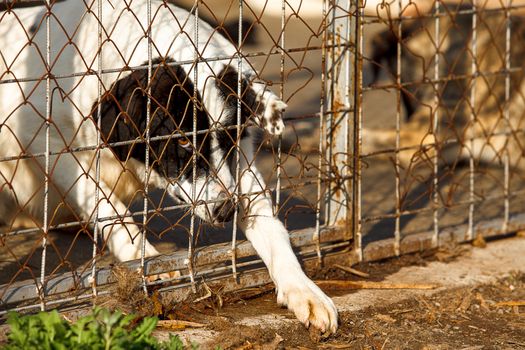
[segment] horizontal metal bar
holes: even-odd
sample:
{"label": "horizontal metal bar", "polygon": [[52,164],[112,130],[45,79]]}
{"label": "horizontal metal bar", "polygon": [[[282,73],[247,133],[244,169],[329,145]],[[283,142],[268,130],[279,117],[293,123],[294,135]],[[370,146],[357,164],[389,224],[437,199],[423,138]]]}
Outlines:
{"label": "horizontal metal bar", "polygon": [[[207,283],[210,281],[225,279],[223,273],[230,277],[233,266],[229,265],[227,266],[219,267],[214,269],[195,273],[195,278],[201,278]],[[240,272],[258,269],[258,266],[263,266],[263,262],[262,259],[257,259],[235,264]],[[321,252],[326,253],[334,249],[347,248],[352,244],[348,241],[335,243],[325,244],[320,247]],[[296,252],[297,256],[302,258],[302,260],[311,258],[317,255],[317,247],[310,245],[307,250],[306,248]],[[164,287],[159,289],[160,292],[187,288],[191,286],[191,282],[185,282]],[[165,281],[158,281],[147,284],[149,285],[163,284]],[[174,281],[184,279],[188,280],[189,276],[185,276],[173,279]],[[242,286],[237,286],[237,289],[244,287]],[[267,270],[264,266],[261,270]]]}
{"label": "horizontal metal bar", "polygon": [[[185,203],[176,205],[153,209],[148,209],[147,212],[143,211],[136,211],[124,214],[97,218],[97,222],[104,222],[118,220],[122,220],[126,218],[141,217],[146,214],[152,214],[165,213],[181,209],[187,209],[192,207],[192,203]],[[70,222],[49,226],[49,230],[65,229],[84,226],[89,227],[93,222],[77,221]],[[0,237],[10,237],[25,234],[29,234],[42,231],[42,229],[38,227],[31,228],[19,229],[0,233]],[[307,178],[306,176],[301,179],[312,179],[305,181],[297,182],[292,185],[280,186],[281,190],[297,189],[298,188],[316,184],[318,179],[312,176]],[[243,196],[248,196],[261,194],[267,192],[272,192],[277,189],[269,186],[268,189],[263,191],[255,191],[247,193],[242,193]],[[335,179],[348,179],[351,177],[322,177],[323,184]],[[208,200],[202,203],[210,204],[220,202],[219,198],[214,200]],[[127,222],[124,224],[139,224],[137,223]]]}
{"label": "horizontal metal bar", "polygon": [[481,140],[496,136],[510,136],[524,134],[525,130],[515,130],[513,131],[505,131],[488,133],[488,134],[475,137],[467,137],[464,139],[451,138],[438,143],[432,142],[396,148],[389,148],[372,152],[361,154],[360,158],[370,158],[376,156],[392,153],[397,153],[410,150],[415,150],[422,149],[426,147],[435,147],[439,145],[440,147],[448,145],[458,144],[464,144],[477,140]]}
{"label": "horizontal metal bar", "polygon": [[[84,301],[87,302],[89,301],[89,307],[93,305],[91,302],[93,298],[93,294],[86,294],[78,295],[71,297],[62,298],[57,300],[46,300],[46,307],[60,308],[60,306],[64,306],[69,305],[73,303],[77,304]],[[32,304],[10,308],[7,310],[0,310],[0,316],[3,316],[9,312],[13,311],[16,312],[21,312],[30,311],[36,309],[40,309],[41,305],[40,303],[38,304]],[[97,296],[102,296],[110,294],[110,291],[100,291]]]}
{"label": "horizontal metal bar", "polygon": [[[206,284],[213,287],[215,284],[219,284],[224,292],[263,285],[271,282],[266,268],[257,268],[238,272],[238,281],[233,281],[228,267],[221,267],[215,270],[208,270],[223,273],[206,279]],[[502,220],[493,220],[480,222],[476,226],[476,233],[486,238],[498,238],[525,229],[525,214],[520,214],[512,217],[506,230],[502,230]],[[432,242],[433,230],[422,233],[410,235],[403,238],[400,243],[400,254],[408,254],[432,249]],[[395,256],[394,238],[369,243],[363,250],[363,261],[377,261]],[[188,255],[184,252],[179,252],[172,255],[160,257],[149,260],[146,268],[153,272],[156,267],[160,271],[159,267],[152,264],[162,265],[163,269],[169,266],[167,271],[185,269],[184,260]],[[228,261],[230,244],[226,243],[219,245],[207,247],[208,251],[198,251],[199,257],[199,263],[216,262],[220,260],[211,261],[218,256],[223,261]],[[14,303],[36,298],[34,284],[1,286],[11,292],[9,302]],[[444,229],[440,232],[439,239],[443,244],[452,240],[459,243],[467,242],[466,235],[468,225],[464,224]],[[333,229],[329,238],[325,233],[321,235],[324,246],[320,249],[325,250],[348,245],[348,242],[329,244],[330,240],[338,240],[344,237],[344,232]],[[312,245],[311,239],[314,229],[305,229],[291,236],[292,244],[297,248],[306,240],[306,246]],[[323,259],[342,258],[349,264],[358,263],[358,258],[354,252],[341,251],[332,253],[323,253]],[[162,288],[161,292],[178,288],[176,299],[182,300],[192,291],[189,283]],[[50,306],[92,298],[92,294],[84,294],[79,296],[69,297],[63,297],[57,300],[50,301],[46,304]],[[63,276],[60,287],[55,284],[56,292],[67,293],[78,286],[66,280],[67,276]],[[244,257],[256,254],[249,243],[243,242],[238,245]],[[111,284],[111,269],[102,269],[103,274],[97,275],[97,281],[102,277],[107,277],[106,282]],[[308,266],[316,265],[319,261],[313,253],[311,258],[304,259],[303,263]],[[9,310],[28,310],[40,308],[40,303],[11,309]],[[138,266],[136,262],[125,264],[131,269]],[[251,263],[245,264],[248,266],[260,263],[259,258]],[[110,291],[101,291],[98,295],[107,295]],[[9,311],[1,310],[0,315],[3,315]],[[1,300],[7,300],[4,293]],[[213,257],[214,251],[220,254]],[[176,258],[175,263],[170,257]],[[86,289],[90,286],[82,285]],[[54,281],[60,277],[50,280]]]}
{"label": "horizontal metal bar", "polygon": [[417,81],[403,82],[399,84],[395,83],[383,84],[373,84],[363,87],[362,90],[364,92],[382,90],[396,89],[410,87],[416,85],[430,85],[439,84],[447,82],[464,80],[471,79],[482,77],[505,76],[512,73],[516,73],[525,71],[523,67],[513,67],[508,69],[503,69],[495,71],[479,71],[474,73],[468,74],[453,74],[445,75],[437,79],[433,79],[427,78]]}
{"label": "horizontal metal bar", "polygon": [[[91,145],[79,147],[68,148],[58,151],[54,151],[28,154],[24,153],[17,155],[9,156],[0,158],[0,162],[12,161],[24,159],[30,159],[41,158],[49,154],[50,156],[76,153],[80,152],[91,151],[113,147],[116,147],[146,143],[146,140],[141,138],[136,138],[136,139],[103,144],[99,145]],[[152,142],[162,141],[192,136],[195,134],[200,135],[218,131],[233,130],[237,128],[236,124],[235,126],[221,126],[208,129],[199,130],[194,132],[192,131],[184,132],[184,134],[176,133],[169,135],[150,137],[149,141]],[[241,125],[246,128],[257,126],[254,122],[249,121]]]}
{"label": "horizontal metal bar", "polygon": [[[32,233],[41,232],[43,228],[37,227],[32,228],[19,229],[11,231],[5,232],[0,233],[0,237],[2,238]],[[53,230],[66,229],[75,227],[86,226],[90,224],[90,222],[79,221],[70,222],[54,225],[49,225],[49,230]]]}
{"label": "horizontal metal bar", "polygon": [[[476,226],[474,231],[475,235],[480,235],[485,238],[492,238],[505,237],[511,234],[525,229],[525,214],[518,214],[512,217],[508,227],[504,230],[502,230],[504,219],[480,221]],[[434,248],[432,240],[435,231],[431,230],[426,232],[408,235],[402,238],[400,244],[400,254],[408,254],[418,252],[428,251]],[[395,238],[391,238],[370,243],[363,249],[363,257],[365,261],[375,261],[396,256],[394,253]],[[463,243],[470,242],[467,238],[468,224],[455,225],[457,226],[442,229],[439,234],[439,242],[438,246],[443,246],[450,242]]]}
{"label": "horizontal metal bar", "polygon": [[[50,151],[48,154],[52,156],[58,155],[71,154],[88,151],[94,151],[100,149],[130,145],[141,144],[147,142],[141,138],[136,138],[136,139],[124,141],[106,143],[99,145],[92,145],[68,148],[58,151]],[[184,134],[176,133],[169,135],[150,137],[150,142],[154,142],[193,136],[194,134],[201,135],[211,132],[233,130],[237,128],[237,124],[232,126],[221,126],[207,129],[199,130],[195,132],[191,131],[185,132]],[[15,161],[17,160],[42,158],[46,156],[46,152],[42,152],[38,153],[22,153],[17,155],[1,157],[0,162]],[[320,117],[319,113],[310,114],[291,117],[288,117],[282,121],[286,124],[292,124],[297,121],[302,121],[312,119],[317,119]],[[326,114],[333,114],[338,113],[353,112],[353,109],[343,108],[334,111],[330,110],[323,112]],[[240,126],[247,128],[258,127],[254,122],[248,121]]]}
{"label": "horizontal metal bar", "polygon": [[[49,277],[44,287],[45,295],[48,296],[91,288],[91,271],[76,271],[70,273],[66,273],[56,277]],[[172,254],[146,259],[145,264],[145,275],[153,275],[171,271],[179,271],[187,269],[187,251],[179,251]],[[0,286],[1,293],[0,304],[5,305],[22,302],[39,298],[34,284],[40,282],[37,280],[24,281]],[[228,262],[231,256],[231,242],[204,247],[194,251],[195,267],[200,267],[221,262]],[[290,239],[293,246],[298,249],[314,245],[312,241],[313,229],[304,229],[291,234]],[[96,278],[97,288],[114,282],[111,268],[103,268],[97,271]],[[247,240],[238,244],[236,254],[238,259],[246,258],[257,254]],[[323,229],[322,238],[323,243],[341,240],[343,236],[341,232],[331,228]],[[136,270],[140,268],[140,261],[133,261],[124,264],[131,270]]]}
{"label": "horizontal metal bar", "polygon": [[[5,0],[0,3],[0,11],[4,11],[16,9],[21,8],[31,7],[42,6],[46,5],[46,2],[43,0]],[[66,0],[54,0],[53,3],[56,3],[61,2]]]}
{"label": "horizontal metal bar", "polygon": [[[231,278],[231,265],[215,269],[214,272],[227,272],[226,275],[218,275],[205,278],[207,286],[213,286],[219,284],[223,292],[228,292],[238,290],[245,288],[260,286],[272,282],[270,277],[266,268],[253,267],[263,262],[259,259],[243,263],[239,263],[238,266],[252,267],[248,270],[240,270],[238,276],[238,280],[234,281]],[[181,283],[179,284],[157,289],[160,293],[179,289],[173,300],[177,301],[181,301],[185,300],[187,295],[191,293],[191,283]],[[86,300],[92,299],[93,294],[81,294],[76,296],[47,301],[46,306],[54,306],[58,307],[69,304],[73,302],[77,303]],[[341,256],[341,253],[334,253],[330,252],[331,249],[348,247],[349,242],[343,242],[323,246],[321,249],[325,253],[323,258],[328,259],[337,254]],[[25,311],[39,308],[41,304],[34,304],[11,308],[8,310],[0,310],[0,316],[5,314],[10,311]],[[314,261],[316,265],[318,261],[317,257],[312,257],[312,250],[305,253],[299,251],[298,256],[310,255],[302,260],[305,266]],[[180,278],[170,280],[166,280],[150,283],[147,285],[163,284],[182,279]],[[111,294],[111,290],[103,290],[98,292],[98,297]],[[345,252],[344,256],[350,259],[352,253]],[[195,276],[201,276],[210,271],[202,271]],[[88,307],[92,303],[87,303]]]}
{"label": "horizontal metal bar", "polygon": [[[67,79],[75,77],[98,76],[99,72],[96,70],[88,70],[86,71],[60,75],[44,74],[39,77],[31,77],[11,79],[6,79],[0,80],[0,84],[7,84],[27,82],[38,82],[48,78],[55,80]],[[320,46],[304,46],[302,47],[290,48],[282,50],[280,49],[276,49],[269,52],[256,52],[243,54],[243,58],[247,59],[259,57],[266,57],[283,54],[283,52],[288,54],[309,51],[319,51],[323,48]],[[237,54],[230,56],[219,56],[207,58],[200,57],[196,60],[187,60],[175,62],[167,62],[160,64],[153,64],[152,67],[155,68],[161,66],[171,66],[192,65],[196,63],[201,63],[223,61],[232,61],[238,59]],[[118,68],[109,68],[101,70],[101,74],[109,74],[148,69],[148,65],[139,65],[137,66],[125,66]],[[339,44],[328,46],[326,47],[343,48],[348,46],[347,44]],[[266,81],[262,82],[254,81],[254,83],[259,83],[271,86],[275,84],[270,81]]]}
{"label": "horizontal metal bar", "polygon": [[[396,24],[400,22],[419,19],[432,19],[446,17],[451,17],[449,11],[442,11],[444,12],[435,13],[431,12],[417,16],[402,16],[395,18],[391,18],[387,19],[379,18],[375,15],[370,15],[364,14],[363,25],[374,24],[382,24],[389,23]],[[480,12],[489,13],[503,13],[507,11],[507,10],[512,11],[523,9],[525,8],[525,5],[516,5],[504,6],[497,8],[487,8],[478,5],[476,8],[470,9],[461,9],[457,10],[452,7],[454,17],[461,15],[473,15]]]}
{"label": "horizontal metal bar", "polygon": [[441,209],[448,210],[453,209],[458,207],[472,204],[483,203],[490,200],[494,200],[506,198],[512,198],[519,197],[525,194],[525,190],[517,191],[507,194],[490,195],[486,195],[479,199],[459,201],[452,204],[435,207],[433,205],[429,207],[402,211],[396,215],[396,213],[380,215],[370,216],[366,216],[362,218],[362,222],[365,223],[394,218],[423,213]]}

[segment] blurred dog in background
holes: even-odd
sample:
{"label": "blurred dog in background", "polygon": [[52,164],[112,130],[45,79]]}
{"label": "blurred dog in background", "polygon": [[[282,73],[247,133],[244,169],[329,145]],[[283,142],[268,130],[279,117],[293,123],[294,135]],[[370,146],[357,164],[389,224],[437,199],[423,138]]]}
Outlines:
{"label": "blurred dog in background", "polygon": [[[386,71],[391,80],[396,81],[398,42],[401,43],[400,79],[401,83],[400,97],[405,117],[401,124],[400,147],[405,149],[399,153],[401,163],[406,166],[412,163],[430,161],[438,150],[440,161],[444,163],[460,162],[472,156],[477,163],[499,164],[508,156],[512,167],[523,167],[525,111],[525,82],[523,75],[525,47],[522,42],[525,35],[525,24],[523,17],[514,15],[509,18],[510,28],[509,48],[506,47],[507,22],[504,10],[494,11],[497,4],[489,2],[492,11],[484,11],[481,6],[476,13],[476,32],[473,36],[473,7],[451,3],[443,3],[439,20],[439,41],[434,38],[436,19],[431,16],[420,16],[404,20],[399,34],[396,25],[375,35],[371,42],[371,70],[373,74],[372,84],[377,83],[382,71]],[[364,129],[365,153],[395,146],[396,130]],[[431,84],[435,79],[436,52],[440,52],[436,85]],[[423,1],[418,13],[422,15],[434,9],[424,6],[427,2]],[[506,52],[507,48],[509,53],[508,62],[512,71],[507,70]],[[412,9],[416,8],[412,1]]]}

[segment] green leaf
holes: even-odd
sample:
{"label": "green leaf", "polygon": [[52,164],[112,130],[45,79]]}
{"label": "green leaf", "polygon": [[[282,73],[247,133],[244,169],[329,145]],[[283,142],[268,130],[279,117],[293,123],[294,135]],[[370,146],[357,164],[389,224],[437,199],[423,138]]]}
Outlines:
{"label": "green leaf", "polygon": [[[160,348],[158,349],[167,350],[182,350],[184,349],[184,345],[180,338],[176,335],[170,335],[169,340],[164,342],[160,344]],[[194,348],[192,343],[192,349]]]}
{"label": "green leaf", "polygon": [[[41,312],[35,315],[26,315],[22,316],[16,313],[9,313],[7,322],[10,327],[7,345],[2,349],[11,350],[17,349],[65,350],[69,349],[82,350],[173,350],[181,350],[186,347],[177,335],[170,335],[169,340],[160,343],[152,334],[158,322],[158,317],[145,317],[135,328],[131,329],[130,324],[137,318],[133,315],[123,315],[121,311],[111,312],[106,309],[94,308],[91,314],[79,319],[75,323],[70,323],[64,320],[57,311]],[[192,344],[191,349],[197,349],[198,345]]]}

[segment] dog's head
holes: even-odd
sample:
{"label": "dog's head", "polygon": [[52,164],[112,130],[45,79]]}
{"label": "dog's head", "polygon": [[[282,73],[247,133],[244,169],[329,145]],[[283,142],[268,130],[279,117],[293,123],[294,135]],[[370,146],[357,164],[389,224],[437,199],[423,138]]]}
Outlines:
{"label": "dog's head", "polygon": [[[177,65],[172,61],[155,61],[149,87],[147,69],[136,70],[122,79],[117,80],[103,97],[100,104],[101,132],[103,139],[122,163],[126,163],[130,158],[146,163],[147,131],[149,135],[149,164],[155,175],[163,179],[169,193],[175,200],[185,203],[195,203],[195,213],[202,219],[211,223],[229,222],[234,211],[234,202],[231,197],[235,186],[235,162],[236,142],[246,136],[245,126],[238,139],[237,134],[237,95],[238,73],[233,67],[225,66],[207,85],[210,91],[206,91],[208,101],[207,108],[199,91],[194,91],[194,83],[181,66]],[[243,78],[242,85],[241,124],[245,123],[248,117],[257,111],[257,99],[247,80]],[[148,93],[150,98],[149,114],[150,122],[147,126],[148,100]]]}

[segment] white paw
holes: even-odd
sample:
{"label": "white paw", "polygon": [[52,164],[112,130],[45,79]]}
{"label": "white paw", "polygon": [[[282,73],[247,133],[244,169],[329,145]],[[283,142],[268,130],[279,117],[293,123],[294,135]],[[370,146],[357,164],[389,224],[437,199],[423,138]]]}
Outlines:
{"label": "white paw", "polygon": [[282,114],[288,105],[275,96],[271,96],[268,100],[264,112],[263,117],[262,124],[267,131],[272,135],[276,135],[277,136],[282,134],[285,128],[284,123],[282,118]]}
{"label": "white paw", "polygon": [[294,283],[278,290],[277,301],[279,304],[284,305],[294,312],[298,320],[302,322],[306,327],[313,326],[318,329],[323,333],[328,331],[335,333],[338,326],[338,312],[333,302],[321,289],[305,276],[299,279],[301,283]]}

